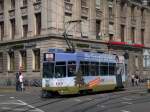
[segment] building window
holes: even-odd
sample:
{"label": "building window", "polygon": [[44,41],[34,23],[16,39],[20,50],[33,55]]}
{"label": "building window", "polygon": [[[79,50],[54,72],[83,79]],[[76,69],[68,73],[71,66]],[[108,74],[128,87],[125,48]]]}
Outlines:
{"label": "building window", "polygon": [[11,19],[10,21],[11,25],[11,35],[12,39],[14,39],[16,31],[15,24],[15,19]]}
{"label": "building window", "polygon": [[144,9],[141,9],[141,20],[144,20]]}
{"label": "building window", "polygon": [[0,22],[0,37],[2,41],[4,37],[4,22]]}
{"label": "building window", "polygon": [[134,14],[135,6],[131,6],[131,20],[134,20],[135,19]]}
{"label": "building window", "polygon": [[41,2],[41,0],[36,0],[36,2]]}
{"label": "building window", "polygon": [[120,31],[121,35],[121,42],[124,42],[124,36],[125,32],[124,34],[125,26],[123,25],[121,25],[121,33]]}
{"label": "building window", "polygon": [[100,9],[100,0],[96,0],[96,8],[99,9]]}
{"label": "building window", "polygon": [[21,66],[23,70],[26,70],[27,68],[27,55],[26,51],[22,50],[24,51],[20,51],[20,68]]}
{"label": "building window", "polygon": [[135,28],[133,26],[131,29],[131,40],[133,44],[135,41]]}
{"label": "building window", "polygon": [[14,71],[15,67],[15,63],[14,52],[8,52],[8,71]]}
{"label": "building window", "polygon": [[11,0],[11,9],[15,9],[15,0]]}
{"label": "building window", "polygon": [[37,13],[36,15],[35,13],[36,21],[36,35],[40,35],[41,33],[41,13]]}
{"label": "building window", "polygon": [[63,0],[66,2],[71,2],[71,0]]}
{"label": "building window", "polygon": [[28,29],[28,17],[27,16],[23,16],[22,19],[23,27],[22,25],[23,29],[23,37],[27,37]]}
{"label": "building window", "polygon": [[96,20],[96,36],[98,40],[100,38],[100,34],[99,36],[100,32],[100,27],[101,23],[100,20]]}
{"label": "building window", "polygon": [[113,41],[113,34],[109,34],[109,41]]}
{"label": "building window", "polygon": [[144,44],[144,36],[145,30],[143,29],[141,29],[141,43]]}
{"label": "building window", "polygon": [[150,67],[150,55],[144,55],[143,66],[146,68]]}
{"label": "building window", "polygon": [[3,72],[3,53],[0,53],[0,72]]}
{"label": "building window", "polygon": [[23,25],[23,37],[27,38],[25,37],[27,37],[28,29],[28,25]]}
{"label": "building window", "polygon": [[40,70],[40,49],[37,49],[33,50],[33,70],[38,71]]}
{"label": "building window", "polygon": [[23,0],[23,6],[27,6],[28,2],[28,0]]}
{"label": "building window", "polygon": [[81,7],[87,7],[87,0],[81,0]]}
{"label": "building window", "polygon": [[4,9],[4,1],[2,0],[0,2],[0,11],[3,11]]}
{"label": "building window", "polygon": [[111,7],[109,7],[109,18],[111,18],[112,20],[113,16],[113,8]]}

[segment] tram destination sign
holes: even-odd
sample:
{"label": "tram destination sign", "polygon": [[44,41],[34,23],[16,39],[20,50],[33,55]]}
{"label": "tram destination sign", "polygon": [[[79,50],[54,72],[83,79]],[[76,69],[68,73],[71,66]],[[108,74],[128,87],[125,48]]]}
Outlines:
{"label": "tram destination sign", "polygon": [[44,61],[54,61],[55,57],[53,53],[44,53]]}

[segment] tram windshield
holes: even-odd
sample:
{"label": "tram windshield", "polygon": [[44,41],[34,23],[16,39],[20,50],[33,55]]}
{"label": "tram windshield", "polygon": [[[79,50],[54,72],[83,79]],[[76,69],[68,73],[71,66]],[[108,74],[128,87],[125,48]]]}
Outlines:
{"label": "tram windshield", "polygon": [[43,78],[52,78],[54,74],[54,63],[43,63]]}

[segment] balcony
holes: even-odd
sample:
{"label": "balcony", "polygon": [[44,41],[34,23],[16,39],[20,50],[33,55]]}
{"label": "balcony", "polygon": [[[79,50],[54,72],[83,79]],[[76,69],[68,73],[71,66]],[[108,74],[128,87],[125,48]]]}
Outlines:
{"label": "balcony", "polygon": [[69,2],[65,2],[65,13],[72,14],[72,8],[73,4]]}
{"label": "balcony", "polygon": [[22,8],[21,6],[21,12],[22,16],[26,16],[28,13],[28,11],[27,6],[23,6]]}
{"label": "balcony", "polygon": [[41,7],[42,9],[41,2],[41,1],[37,2],[36,2],[32,5],[34,5],[34,9],[35,13],[37,13],[41,12]]}
{"label": "balcony", "polygon": [[101,19],[102,15],[102,11],[100,9],[96,9],[96,19]]}
{"label": "balcony", "polygon": [[15,9],[11,9],[10,11],[9,9],[9,13],[10,19],[16,18],[15,17]]}
{"label": "balcony", "polygon": [[4,21],[4,13],[2,12],[0,12],[0,21]]}
{"label": "balcony", "polygon": [[82,17],[88,17],[88,8],[86,7],[82,7],[81,9],[81,13]]}

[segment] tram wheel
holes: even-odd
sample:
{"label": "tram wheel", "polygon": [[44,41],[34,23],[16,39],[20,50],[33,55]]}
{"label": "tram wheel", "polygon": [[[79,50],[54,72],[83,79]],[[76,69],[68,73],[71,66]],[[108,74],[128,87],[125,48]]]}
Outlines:
{"label": "tram wheel", "polygon": [[44,90],[42,90],[41,97],[43,98],[47,98],[52,97],[52,93],[48,91]]}

